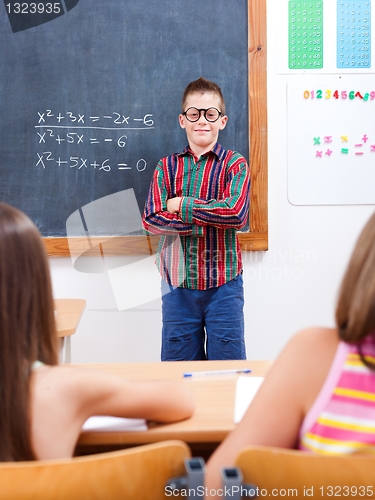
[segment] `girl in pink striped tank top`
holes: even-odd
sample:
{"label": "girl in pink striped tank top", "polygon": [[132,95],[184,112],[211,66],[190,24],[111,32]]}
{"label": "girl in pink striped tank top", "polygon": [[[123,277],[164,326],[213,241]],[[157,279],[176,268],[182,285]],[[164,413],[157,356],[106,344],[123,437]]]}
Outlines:
{"label": "girl in pink striped tank top", "polygon": [[257,394],[237,427],[223,442],[211,457],[207,465],[206,486],[213,489],[220,487],[220,468],[233,465],[240,449],[248,445],[258,445],[299,449],[309,452],[327,454],[375,453],[375,214],[373,214],[363,229],[358,239],[342,282],[336,309],[336,328],[311,328],[301,331],[292,338],[273,364]]}
{"label": "girl in pink striped tank top", "polygon": [[[375,373],[362,362],[357,346],[340,342],[329,373],[318,396],[306,416],[300,429],[299,449],[318,453],[331,454],[358,453],[375,452]],[[364,341],[361,352],[370,363],[375,360],[375,350],[372,338]]]}

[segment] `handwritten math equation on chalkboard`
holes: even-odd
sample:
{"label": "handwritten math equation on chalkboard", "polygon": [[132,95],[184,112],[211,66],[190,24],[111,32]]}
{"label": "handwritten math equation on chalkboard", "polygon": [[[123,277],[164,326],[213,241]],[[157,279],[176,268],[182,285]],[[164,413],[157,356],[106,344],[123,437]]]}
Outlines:
{"label": "handwritten math equation on chalkboard", "polygon": [[[86,146],[98,145],[107,146],[113,146],[121,151],[121,157],[126,156],[122,153],[128,142],[128,135],[133,131],[147,131],[155,128],[153,113],[147,113],[141,116],[133,116],[115,111],[104,115],[98,115],[75,113],[70,111],[63,113],[49,109],[37,112],[37,122],[35,126],[38,148],[35,166],[45,169],[52,165],[65,166],[70,169],[94,169],[100,171],[109,172],[115,168],[119,170],[130,170],[134,167],[139,172],[145,171],[148,162],[143,158],[139,158],[134,165],[130,165],[123,161],[113,164],[110,157],[102,158],[88,158],[80,154],[82,150],[87,151]],[[71,155],[71,148],[76,146],[75,154]],[[69,152],[65,151],[64,145],[68,146]],[[108,148],[108,153],[114,149]]]}
{"label": "handwritten math equation on chalkboard", "polygon": [[334,1],[312,0],[302,1],[288,0],[288,68],[294,70],[332,70],[335,61],[336,69],[371,69],[372,41],[371,30],[372,21],[371,0],[338,0]]}

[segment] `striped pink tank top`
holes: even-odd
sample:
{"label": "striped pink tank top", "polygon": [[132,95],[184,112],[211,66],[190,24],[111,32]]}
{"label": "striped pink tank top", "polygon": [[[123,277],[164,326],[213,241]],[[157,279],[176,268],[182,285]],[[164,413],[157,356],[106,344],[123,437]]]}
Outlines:
{"label": "striped pink tank top", "polygon": [[[298,448],[301,450],[324,454],[371,453],[375,453],[375,372],[373,372],[363,364],[358,353],[358,347],[340,342],[328,375],[318,396],[305,418],[301,427]],[[362,351],[366,358],[373,362],[375,361],[375,347],[369,338],[364,342]]]}

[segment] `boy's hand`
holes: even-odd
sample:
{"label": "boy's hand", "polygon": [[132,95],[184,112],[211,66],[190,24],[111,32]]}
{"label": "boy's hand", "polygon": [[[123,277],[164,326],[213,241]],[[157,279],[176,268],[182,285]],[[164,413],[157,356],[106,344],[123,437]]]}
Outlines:
{"label": "boy's hand", "polygon": [[177,197],[167,200],[167,208],[168,212],[172,214],[180,212],[179,211],[179,209],[181,201],[181,197]]}

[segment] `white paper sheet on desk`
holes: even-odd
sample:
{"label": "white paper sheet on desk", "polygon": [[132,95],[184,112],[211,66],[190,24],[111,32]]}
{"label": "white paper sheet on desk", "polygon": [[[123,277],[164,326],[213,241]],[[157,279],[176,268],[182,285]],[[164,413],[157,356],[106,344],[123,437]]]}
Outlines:
{"label": "white paper sheet on desk", "polygon": [[246,411],[263,381],[264,377],[241,376],[237,378],[236,387],[235,399],[234,418],[234,423],[239,423]]}
{"label": "white paper sheet on desk", "polygon": [[123,418],[110,416],[92,416],[86,420],[82,427],[82,431],[99,432],[112,432],[135,431],[145,431],[148,429],[146,420],[142,419]]}

